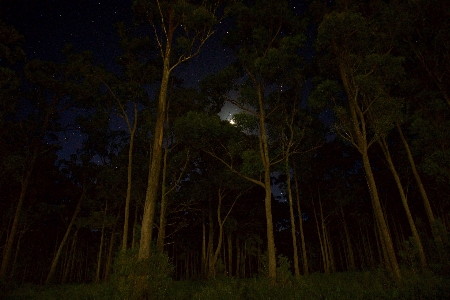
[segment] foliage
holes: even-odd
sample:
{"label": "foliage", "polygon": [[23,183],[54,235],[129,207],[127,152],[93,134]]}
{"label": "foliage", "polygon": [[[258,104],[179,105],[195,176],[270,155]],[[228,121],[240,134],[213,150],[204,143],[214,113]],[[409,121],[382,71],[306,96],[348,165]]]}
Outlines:
{"label": "foliage", "polygon": [[111,280],[118,292],[118,299],[142,299],[142,297],[148,297],[145,299],[162,299],[166,296],[171,280],[171,275],[173,271],[173,267],[168,258],[165,254],[157,253],[152,254],[149,259],[142,261],[137,260],[137,250],[128,250],[119,253],[114,261],[113,269],[114,273]]}

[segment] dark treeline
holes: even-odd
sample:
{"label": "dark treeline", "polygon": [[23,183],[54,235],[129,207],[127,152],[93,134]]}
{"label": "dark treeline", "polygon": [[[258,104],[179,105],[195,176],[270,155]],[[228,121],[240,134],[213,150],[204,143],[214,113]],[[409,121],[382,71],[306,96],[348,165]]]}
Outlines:
{"label": "dark treeline", "polygon": [[[121,40],[117,74],[94,62],[90,52],[75,53],[69,45],[64,50],[64,62],[28,60],[23,50],[24,38],[12,27],[0,21],[0,281],[35,284],[104,282],[114,275],[113,263],[120,253],[129,253],[138,263],[165,253],[173,266],[173,279],[196,279],[226,276],[244,279],[262,275],[275,279],[279,268],[287,265],[296,277],[316,272],[327,273],[383,269],[396,281],[401,283],[404,271],[449,273],[450,189],[450,4],[447,0],[387,1],[303,1],[300,14],[292,1],[155,1],[139,0],[129,4],[134,14],[134,24],[119,24],[116,28]],[[235,55],[235,61],[216,74],[209,74],[195,87],[187,87],[176,75],[180,64],[191,69],[193,56],[201,60],[212,37],[223,33],[219,40]],[[240,112],[225,120],[217,116],[223,106],[234,104]],[[80,145],[66,146],[73,134],[82,136]]]}

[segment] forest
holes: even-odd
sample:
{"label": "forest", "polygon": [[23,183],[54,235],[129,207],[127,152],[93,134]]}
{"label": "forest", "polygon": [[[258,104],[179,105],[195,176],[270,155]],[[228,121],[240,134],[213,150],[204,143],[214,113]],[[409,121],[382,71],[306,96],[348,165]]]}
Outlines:
{"label": "forest", "polygon": [[[445,0],[306,0],[302,1],[240,0],[134,0],[129,2],[133,23],[121,22],[112,29],[120,41],[114,70],[96,61],[90,51],[76,51],[76,45],[65,46],[62,61],[27,58],[22,33],[0,19],[0,299],[448,299],[450,284],[450,2]],[[191,85],[179,76],[179,70],[196,71],[195,64],[204,58],[212,39],[233,55],[229,63]],[[79,143],[67,143],[75,134],[80,136]],[[216,52],[213,61],[223,61]],[[303,6],[300,14],[293,6]]]}

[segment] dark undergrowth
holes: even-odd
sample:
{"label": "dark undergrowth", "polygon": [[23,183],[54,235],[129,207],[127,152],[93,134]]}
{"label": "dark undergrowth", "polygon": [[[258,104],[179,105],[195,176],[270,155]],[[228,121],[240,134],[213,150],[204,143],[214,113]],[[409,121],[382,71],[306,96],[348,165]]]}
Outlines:
{"label": "dark undergrowth", "polygon": [[[382,272],[370,271],[372,272],[355,272],[335,273],[330,275],[314,274],[296,279],[292,277],[284,277],[275,284],[271,284],[265,279],[245,279],[219,278],[202,281],[185,280],[164,282],[163,286],[150,283],[151,287],[146,293],[141,295],[133,294],[123,294],[124,287],[113,283],[67,285],[57,285],[46,287],[35,285],[25,285],[17,287],[5,295],[3,299],[34,299],[38,300],[51,299],[71,300],[118,299],[155,299],[159,300],[170,299],[203,299],[207,300],[216,299],[307,299],[450,299],[450,278],[446,276],[438,276],[430,274],[415,274],[404,271],[404,277],[401,283],[396,284]],[[129,282],[130,288],[134,283]]]}

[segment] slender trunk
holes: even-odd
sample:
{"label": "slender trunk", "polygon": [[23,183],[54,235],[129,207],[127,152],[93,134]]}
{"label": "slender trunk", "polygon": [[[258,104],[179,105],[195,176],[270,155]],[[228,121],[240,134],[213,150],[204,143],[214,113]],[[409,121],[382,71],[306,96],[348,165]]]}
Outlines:
{"label": "slender trunk", "polygon": [[324,260],[326,263],[325,274],[330,274],[332,268],[330,256],[330,247],[328,239],[328,235],[325,222],[325,217],[324,219],[322,205],[320,198],[319,199],[319,205],[320,211],[321,225],[322,235],[323,243],[322,241],[324,252]]}
{"label": "slender trunk", "polygon": [[228,242],[228,271],[229,277],[232,277],[232,243],[232,236],[230,231],[227,236]]}
{"label": "slender trunk", "polygon": [[166,228],[167,220],[167,215],[166,217],[167,210],[166,205],[167,207],[166,185],[167,158],[168,153],[167,149],[168,148],[164,149],[162,182],[161,203],[159,228],[157,240],[157,250],[159,253],[163,253],[164,249],[164,244]]}
{"label": "slender trunk", "polygon": [[344,217],[344,212],[342,206],[340,208],[341,211],[342,221],[344,229],[345,237],[347,245],[348,261],[348,269],[351,271],[355,271],[356,269],[354,254],[351,242],[350,236],[346,222],[345,215]]}
{"label": "slender trunk", "polygon": [[435,225],[435,218],[431,206],[430,202],[423,184],[420,176],[417,170],[415,162],[413,157],[408,143],[404,135],[401,127],[399,123],[396,123],[396,126],[403,144],[405,148],[409,162],[422,198],[425,209],[426,214],[431,227],[436,244],[442,248],[443,243],[440,234]]}
{"label": "slender trunk", "polygon": [[45,282],[46,285],[50,284],[53,278],[62,250],[69,236],[72,227],[81,209],[81,204],[84,197],[85,191],[84,189],[82,193],[82,194],[78,201],[78,203],[75,210],[71,220],[69,224],[65,234],[62,240],[54,258],[51,266],[50,271]]}
{"label": "slender trunk", "polygon": [[359,89],[354,84],[353,73],[347,69],[344,56],[339,58],[339,69],[341,77],[348,99],[352,130],[351,132],[353,144],[361,154],[367,182],[368,185],[376,220],[380,230],[380,237],[383,243],[386,255],[389,260],[390,268],[394,277],[397,281],[401,281],[401,274],[395,254],[392,242],[380,203],[379,197],[368,154],[368,150],[369,146],[366,119],[366,111],[361,109],[359,101],[371,101],[358,93]]}
{"label": "slender trunk", "polygon": [[386,139],[382,136],[378,141],[382,149],[388,164],[390,170],[393,175],[400,194],[400,196],[408,221],[415,243],[417,247],[422,268],[425,269],[427,268],[427,264],[423,246],[416,227],[412,217],[404,190],[398,174],[392,160]]}
{"label": "slender trunk", "polygon": [[152,154],[148,178],[148,184],[144,208],[141,231],[140,246],[138,256],[138,260],[143,260],[149,258],[151,253],[151,246],[155,211],[157,196],[159,188],[160,173],[161,169],[162,149],[162,144],[164,133],[164,122],[166,118],[167,94],[168,85],[170,73],[170,66],[169,66],[171,50],[171,44],[172,36],[168,37],[164,60],[163,72],[158,103],[158,108],[154,134],[153,135],[153,141]]}
{"label": "slender trunk", "polygon": [[204,214],[203,213],[202,220],[202,276],[206,277],[207,273],[207,262],[206,243],[206,230]]}
{"label": "slender trunk", "polygon": [[12,252],[17,232],[19,225],[19,221],[22,210],[22,208],[27,191],[34,164],[36,158],[33,157],[32,162],[30,167],[25,174],[24,178],[21,183],[21,190],[16,209],[11,228],[7,239],[5,248],[0,269],[0,281],[4,281],[9,268]]}
{"label": "slender trunk", "polygon": [[104,280],[107,281],[109,278],[111,270],[112,262],[113,262],[114,248],[116,228],[116,226],[113,226],[110,237],[110,241],[108,251],[108,255],[105,268],[104,276]]}
{"label": "slender trunk", "polygon": [[219,227],[219,231],[218,244],[213,256],[211,260],[210,261],[209,272],[208,277],[214,277],[215,275],[215,266],[222,246],[223,236],[223,223],[221,219],[221,205],[223,197],[221,193],[221,189],[219,187],[218,194],[218,202],[217,215],[217,219]]}
{"label": "slender trunk", "polygon": [[119,220],[120,214],[122,212],[118,211],[120,212],[117,215],[111,231],[110,240],[109,244],[108,255],[105,268],[104,276],[104,280],[107,281],[109,278],[111,270],[112,262],[113,262],[114,248],[116,233],[117,224]]}
{"label": "slender trunk", "polygon": [[334,254],[333,245],[331,242],[329,232],[328,234],[328,230],[325,226],[324,230],[325,230],[325,239],[327,247],[328,258],[329,264],[331,268],[331,272],[336,272],[336,267]]}
{"label": "slender trunk", "polygon": [[20,249],[21,243],[23,236],[26,231],[25,229],[20,232],[16,246],[15,254],[14,257],[11,270],[11,278],[14,278],[17,266],[17,260],[19,255],[19,251]]}
{"label": "slender trunk", "polygon": [[65,268],[63,276],[61,282],[61,284],[65,284],[66,283],[71,270],[72,270],[73,266],[73,262],[75,258],[76,240],[77,242],[78,229],[77,229],[74,234],[72,241],[72,244],[70,248],[69,257],[67,264],[67,265]]}
{"label": "slender trunk", "polygon": [[318,235],[321,252],[322,261],[325,273],[325,274],[329,274],[329,271],[326,258],[325,249],[321,232],[319,225],[319,221],[318,218],[314,204],[313,203],[313,207],[314,215],[316,223],[316,227]]}
{"label": "slender trunk", "polygon": [[213,221],[212,209],[211,200],[209,203],[209,209],[208,214],[209,224],[208,243],[207,251],[208,271],[208,275],[209,277],[212,271],[211,268],[212,267],[213,251],[214,226]]}
{"label": "slender trunk", "polygon": [[93,282],[98,283],[100,282],[100,277],[101,267],[103,255],[104,242],[105,228],[105,222],[107,210],[107,202],[105,206],[103,225],[102,223],[101,237],[97,261],[97,265],[95,281]]}
{"label": "slender trunk", "polygon": [[259,138],[261,159],[264,167],[264,176],[265,198],[266,227],[267,240],[268,246],[268,275],[272,280],[276,280],[276,253],[273,229],[273,221],[271,205],[272,197],[270,175],[270,169],[269,148],[268,139],[265,126],[265,113],[263,103],[264,94],[260,85],[256,91],[258,92],[259,108]]}
{"label": "slender trunk", "polygon": [[367,152],[363,154],[363,162],[367,180],[369,187],[370,192],[372,196],[372,203],[377,223],[378,223],[380,233],[380,237],[383,245],[383,249],[385,249],[386,258],[388,259],[387,263],[388,263],[395,279],[397,280],[401,280],[401,274],[395,253],[391,237],[384,216],[380,202],[376,185],[372,170],[370,165],[369,158]]}
{"label": "slender trunk", "polygon": [[240,272],[240,258],[241,260],[240,251],[240,246],[237,234],[236,236],[236,277],[238,277],[239,278],[241,273]]}
{"label": "slender trunk", "polygon": [[300,203],[299,188],[296,172],[295,165],[294,166],[294,178],[296,194],[296,199],[299,218],[300,235],[301,239],[302,250],[303,264],[303,269],[304,275],[308,275],[309,273],[308,262],[307,257],[306,246],[303,227],[303,220],[302,216]]}
{"label": "slender trunk", "polygon": [[289,157],[290,156],[286,155],[285,166],[285,171],[287,175],[287,181],[288,195],[289,205],[291,224],[291,231],[293,247],[294,255],[294,262],[295,278],[299,278],[300,275],[298,257],[297,241],[296,234],[296,229],[294,216],[293,201],[292,193],[291,188],[291,182],[289,164]]}
{"label": "slender trunk", "polygon": [[132,244],[131,246],[133,251],[136,245],[136,238],[137,232],[136,234],[137,229],[138,215],[138,208],[136,204],[135,211],[133,225],[133,229]]}
{"label": "slender trunk", "polygon": [[[77,251],[78,247],[77,249],[78,244],[77,243],[77,239],[75,239],[75,243],[74,245],[73,252],[72,256],[71,263],[67,280],[66,282],[71,280],[73,277],[73,271],[75,268],[75,264]],[[76,230],[76,234],[77,236],[77,232]]]}
{"label": "slender trunk", "polygon": [[127,250],[128,236],[129,228],[129,213],[131,200],[132,178],[132,169],[133,157],[134,139],[137,126],[137,107],[135,103],[134,108],[134,113],[133,128],[130,128],[130,141],[128,155],[127,178],[127,184],[126,201],[124,219],[124,225],[122,243],[122,251]]}

